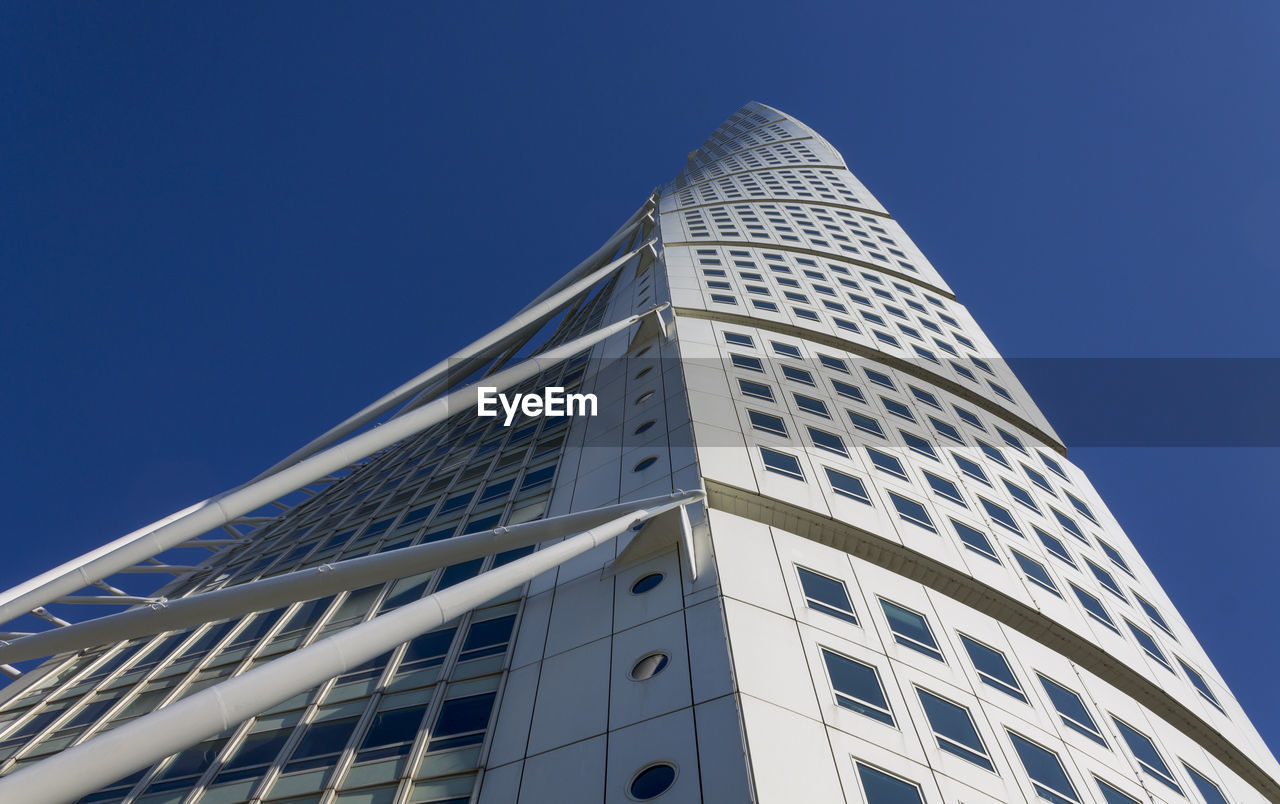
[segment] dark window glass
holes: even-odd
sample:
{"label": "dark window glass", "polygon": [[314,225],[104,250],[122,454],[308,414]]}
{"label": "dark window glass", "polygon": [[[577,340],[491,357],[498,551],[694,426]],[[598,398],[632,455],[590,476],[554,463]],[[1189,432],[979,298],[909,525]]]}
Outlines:
{"label": "dark window glass", "polygon": [[1229,804],[1218,785],[1196,770],[1183,762],[1184,769],[1188,774],[1207,804]]}
{"label": "dark window glass", "polygon": [[923,798],[917,785],[858,762],[857,764],[859,776],[868,804],[923,804]]}
{"label": "dark window glass", "polygon": [[1027,699],[1021,690],[1020,685],[1004,654],[960,633],[962,643],[981,680],[986,684],[1025,703]]}
{"label": "dark window glass", "polygon": [[1076,792],[1058,756],[1054,753],[1012,732],[1007,732],[1038,796],[1055,804],[1076,804],[1078,800]]}
{"label": "dark window glass", "polygon": [[997,563],[1001,563],[998,557],[985,534],[969,526],[954,520],[950,520],[957,534],[966,547]]}
{"label": "dark window glass", "polygon": [[801,567],[797,567],[802,587],[808,607],[854,624],[858,623],[844,583],[840,581]]}
{"label": "dark window glass", "polygon": [[940,661],[944,659],[926,619],[921,615],[889,601],[881,599],[880,603],[896,642],[900,645],[917,651]]}
{"label": "dark window glass", "polygon": [[1038,673],[1041,684],[1061,718],[1064,725],[1105,747],[1107,743],[1093,720],[1079,695],[1066,687]]}
{"label": "dark window glass", "polygon": [[483,741],[484,733],[496,694],[492,692],[446,701],[442,707],[431,733],[432,738],[427,749],[432,751],[479,743]]}
{"label": "dark window glass", "polygon": [[1181,794],[1182,792],[1160,753],[1151,739],[1117,718],[1113,718],[1113,722],[1141,767],[1151,775]]}
{"label": "dark window glass", "polygon": [[417,734],[425,711],[425,705],[407,708],[395,709],[377,713],[357,750],[356,761],[365,761],[396,756],[408,753]]}
{"label": "dark window glass", "polygon": [[864,486],[863,482],[859,479],[832,469],[824,467],[825,473],[834,491],[839,495],[851,498],[863,503],[870,505],[871,501]]}
{"label": "dark window glass", "polygon": [[876,670],[870,666],[824,649],[823,655],[839,705],[891,726],[894,722]]}
{"label": "dark window glass", "polygon": [[282,770],[287,773],[330,765],[345,747],[357,723],[359,718],[350,718],[312,723]]}
{"label": "dark window glass", "polygon": [[988,756],[980,736],[967,709],[922,689],[917,689],[918,696],[927,716],[938,746],[942,750],[953,754],[993,772],[994,768]]}

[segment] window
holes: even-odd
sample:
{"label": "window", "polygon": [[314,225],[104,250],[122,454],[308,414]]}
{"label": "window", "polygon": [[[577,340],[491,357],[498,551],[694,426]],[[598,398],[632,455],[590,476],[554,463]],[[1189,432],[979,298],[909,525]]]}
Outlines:
{"label": "window", "polygon": [[1229,804],[1218,785],[1213,782],[1204,775],[1185,763],[1183,763],[1183,767],[1207,804]]}
{"label": "window", "polygon": [[1076,568],[1077,566],[1067,550],[1061,540],[1039,528],[1033,525],[1033,529],[1042,543],[1050,554],[1072,567]]}
{"label": "window", "polygon": [[794,456],[761,447],[760,451],[765,469],[777,473],[800,480],[805,480],[799,460]]}
{"label": "window", "polygon": [[849,456],[841,438],[837,435],[811,427],[806,427],[812,442],[815,447],[826,450],[845,457]]}
{"label": "window", "polygon": [[748,416],[753,428],[759,431],[783,437],[787,437],[788,434],[783,420],[777,416],[752,410],[748,410]]}
{"label": "window", "polygon": [[731,364],[737,368],[763,373],[764,370],[762,361],[757,358],[734,353],[730,353]]}
{"label": "window", "polygon": [[834,492],[839,495],[853,499],[871,506],[871,501],[863,483],[860,479],[837,471],[830,468],[824,467],[825,472]]}
{"label": "window", "polygon": [[897,390],[891,378],[886,374],[868,368],[864,368],[864,372],[868,379],[873,383],[892,390]]}
{"label": "window", "polygon": [[958,487],[951,481],[924,470],[924,474],[928,483],[933,490],[935,494],[961,506],[967,508],[967,505],[961,495]]}
{"label": "window", "polygon": [[1098,525],[1098,522],[1091,510],[1085,503],[1068,491],[1064,491],[1068,499],[1075,510],[1088,519]]}
{"label": "window", "polygon": [[771,345],[775,353],[782,356],[797,358],[798,359],[802,357],[800,350],[796,347],[792,345],[784,344],[775,341],[771,341]]}
{"label": "window", "polygon": [[795,382],[810,386],[816,386],[812,374],[805,370],[785,365],[781,365],[780,367],[784,377]]}
{"label": "window", "polygon": [[1016,561],[1019,565],[1027,579],[1032,583],[1048,591],[1058,597],[1062,597],[1045,566],[1015,550],[1012,552]]}
{"label": "window", "polygon": [[885,439],[884,433],[878,421],[873,418],[850,410],[846,410],[847,415],[854,428]]}
{"label": "window", "polygon": [[817,357],[820,363],[825,367],[848,375],[850,372],[844,360],[818,353]]}
{"label": "window", "polygon": [[881,396],[880,399],[886,410],[890,413],[898,416],[912,422],[916,422],[909,408],[901,403]]}
{"label": "window", "polygon": [[1035,485],[1052,495],[1058,496],[1045,476],[1039,472],[1029,467],[1025,464],[1019,463],[1029,480]]}
{"label": "window", "polygon": [[832,379],[831,382],[834,389],[839,396],[865,403],[865,398],[860,389],[856,386],[837,380]]}
{"label": "window", "polygon": [[1057,754],[1042,747],[1009,730],[1008,735],[1038,796],[1055,804],[1076,804],[1079,800],[1076,792]]}
{"label": "window", "polygon": [[1019,438],[997,426],[997,432],[1005,443],[1009,446],[1025,454],[1026,450]]}
{"label": "window", "polygon": [[981,431],[986,431],[985,427],[974,413],[957,406],[953,406],[956,414],[961,420]]}
{"label": "window", "polygon": [[883,692],[878,673],[874,667],[822,648],[822,652],[837,702],[841,706],[890,726],[895,726],[894,719]]}
{"label": "window", "polygon": [[1073,691],[1041,674],[1037,674],[1043,689],[1052,702],[1064,725],[1105,747],[1107,743],[1093,720],[1079,695]]}
{"label": "window", "polygon": [[365,735],[358,745],[355,761],[360,762],[400,756],[408,753],[417,735],[425,710],[424,705],[377,712]]}
{"label": "window", "polygon": [[952,519],[951,523],[962,543],[969,549],[997,563],[1001,563],[985,534],[969,526]]}
{"label": "window", "polygon": [[897,458],[892,456],[867,447],[866,450],[873,465],[878,469],[891,475],[905,480],[908,479],[901,463]]}
{"label": "window", "polygon": [[1051,510],[1059,524],[1069,533],[1085,544],[1089,544],[1088,540],[1075,521],[1051,506]]}
{"label": "window", "polygon": [[899,432],[905,443],[912,451],[925,456],[935,461],[939,460],[933,447],[927,440],[908,432],[900,430]]}
{"label": "window", "polygon": [[937,532],[925,508],[921,504],[890,491],[888,493],[895,508],[902,519],[932,532]]}
{"label": "window", "polygon": [[857,767],[864,794],[868,804],[924,804],[924,800],[918,785],[858,762]]}
{"label": "window", "polygon": [[935,395],[931,393],[918,388],[914,386],[909,386],[909,389],[914,397],[919,401],[935,408],[941,410],[941,406]]}
{"label": "window", "polygon": [[1061,465],[1054,459],[1049,457],[1041,452],[1037,451],[1042,463],[1051,471],[1060,477],[1064,480],[1068,480],[1067,476]]}
{"label": "window", "polygon": [[770,401],[774,401],[774,396],[771,387],[765,384],[750,381],[743,379],[739,379],[738,382],[740,389],[745,396],[753,397]]}
{"label": "window", "polygon": [[858,624],[845,584],[841,581],[798,566],[797,570],[808,607],[853,624]]}
{"label": "window", "polygon": [[1220,711],[1226,714],[1222,706],[1202,676],[1179,657],[1177,661],[1192,684],[1203,698],[1209,702]]}
{"label": "window", "polygon": [[332,765],[341,753],[360,718],[353,717],[313,723],[296,746],[290,758],[281,771],[289,773]]}
{"label": "window", "polygon": [[1097,539],[1097,543],[1105,555],[1117,566],[1130,576],[1136,578],[1136,576],[1131,569],[1121,554],[1112,546],[1100,539]]}
{"label": "window", "polygon": [[1085,562],[1089,567],[1092,573],[1103,587],[1123,601],[1128,602],[1113,576],[1106,570],[1100,567],[1086,557]]}
{"label": "window", "polygon": [[884,599],[880,599],[881,606],[897,644],[916,651],[939,661],[945,661],[925,617],[915,612]]}
{"label": "window", "polygon": [[975,440],[981,450],[987,457],[1008,468],[1009,465],[1002,452],[997,448],[980,440]]}
{"label": "window", "polygon": [[989,516],[998,524],[1015,533],[1021,537],[1023,535],[1019,527],[1010,512],[1003,507],[980,496],[979,500]]}
{"label": "window", "polygon": [[917,688],[919,699],[928,719],[938,746],[942,750],[978,765],[990,771],[995,772],[984,745],[968,710],[925,690]]}
{"label": "window", "polygon": [[481,694],[445,701],[431,731],[431,739],[426,750],[433,751],[482,743],[496,693],[490,692]]}
{"label": "window", "polygon": [[1108,783],[1094,776],[1095,780],[1106,804],[1141,804],[1138,800],[1124,793]]}
{"label": "window", "polygon": [[1016,485],[1005,479],[1001,478],[1004,486],[1011,496],[1018,502],[1033,511],[1040,513],[1040,510],[1031,496],[1026,490]]}
{"label": "window", "polygon": [[1170,627],[1158,610],[1149,602],[1134,592],[1134,597],[1153,624],[1154,624],[1172,638],[1176,639]]}
{"label": "window", "polygon": [[725,331],[723,335],[725,342],[733,345],[737,345],[749,347],[754,347],[754,342],[752,337],[748,335]]}
{"label": "window", "polygon": [[985,472],[979,464],[957,454],[952,455],[955,462],[962,473],[986,485],[992,486]]}
{"label": "window", "polygon": [[803,411],[826,418],[830,418],[827,407],[823,401],[797,393],[793,393],[793,397],[798,408]]}
{"label": "window", "polygon": [[1173,673],[1172,667],[1153,637],[1126,619],[1125,621],[1131,633],[1147,655]]}
{"label": "window", "polygon": [[1119,635],[1121,633],[1099,599],[1074,584],[1069,584],[1087,614],[1095,620]]}
{"label": "window", "polygon": [[930,416],[929,421],[937,433],[957,443],[963,444],[964,442],[962,437],[958,430],[953,426],[934,417]]}
{"label": "window", "polygon": [[1157,748],[1150,738],[1113,716],[1113,722],[1141,767],[1148,773],[1181,794],[1182,792]]}
{"label": "window", "polygon": [[959,634],[962,643],[982,682],[1022,702],[1028,703],[1018,681],[1006,659],[1004,654],[963,634]]}

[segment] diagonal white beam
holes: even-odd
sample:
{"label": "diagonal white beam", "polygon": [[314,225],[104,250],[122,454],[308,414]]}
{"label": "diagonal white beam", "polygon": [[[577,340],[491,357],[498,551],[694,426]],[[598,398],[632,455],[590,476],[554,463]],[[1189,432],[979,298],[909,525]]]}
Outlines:
{"label": "diagonal white beam", "polygon": [[[416,434],[475,403],[478,382],[433,401],[412,412],[342,442],[273,475],[223,493],[198,506],[186,509],[189,513],[153,530],[129,535],[40,577],[43,582],[22,584],[24,591],[15,595],[12,590],[0,597],[0,624],[150,558],[247,513],[351,463]],[[631,326],[661,309],[655,308],[601,328],[483,379],[483,384],[505,390]]]}
{"label": "diagonal white beam", "polygon": [[687,492],[624,503],[462,536],[441,541],[324,565],[94,619],[45,632],[14,638],[10,644],[0,644],[0,663],[12,663],[168,631],[255,612],[417,574],[445,566],[578,533],[624,514],[650,509],[660,513],[702,498],[701,492]]}
{"label": "diagonal white beam", "polygon": [[655,508],[627,514],[520,559],[341,632],[199,692],[131,722],[0,778],[0,800],[36,804],[65,804],[163,758],[235,726],[273,706],[388,651],[581,554],[626,532],[630,527],[655,515]]}
{"label": "diagonal white beam", "polygon": [[368,424],[398,405],[415,396],[428,385],[447,380],[451,368],[460,362],[499,348],[521,334],[541,325],[554,316],[561,307],[579,293],[610,274],[642,251],[645,245],[611,262],[535,305],[520,312],[505,323],[411,379],[342,422],[258,475],[254,480],[259,480],[292,465]]}

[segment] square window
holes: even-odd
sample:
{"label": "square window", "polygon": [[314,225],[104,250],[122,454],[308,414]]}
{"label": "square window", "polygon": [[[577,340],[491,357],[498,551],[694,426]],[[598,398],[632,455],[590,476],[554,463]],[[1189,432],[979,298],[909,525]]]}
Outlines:
{"label": "square window", "polygon": [[925,617],[904,607],[881,598],[881,606],[896,643],[904,647],[914,650],[939,661],[945,661]]}
{"label": "square window", "polygon": [[793,397],[798,408],[803,411],[825,418],[830,418],[827,407],[824,402],[818,399],[793,392]]}
{"label": "square window", "polygon": [[1019,683],[1003,653],[963,634],[959,634],[960,639],[982,682],[1022,702],[1028,703]]}
{"label": "square window", "polygon": [[804,477],[800,463],[797,458],[791,455],[761,447],[760,451],[765,469],[774,472],[803,481]]}
{"label": "square window", "polygon": [[812,442],[815,447],[829,451],[844,457],[848,457],[848,452],[841,438],[837,435],[812,427],[807,427],[808,432]]}
{"label": "square window", "polygon": [[895,457],[870,448],[866,446],[866,450],[872,463],[876,468],[889,474],[904,480],[909,480],[900,461]]}
{"label": "square window", "polygon": [[797,566],[797,570],[808,607],[858,626],[858,621],[854,612],[845,584],[841,581],[805,568]]}
{"label": "square window", "polygon": [[837,471],[830,468],[824,467],[825,472],[834,492],[839,495],[853,499],[868,505],[872,504],[863,482],[857,478]]}
{"label": "square window", "polygon": [[771,387],[765,384],[746,380],[739,378],[738,383],[741,391],[746,396],[762,399],[770,401],[774,401],[774,396]]}
{"label": "square window", "polygon": [[822,653],[837,703],[841,706],[890,726],[895,726],[893,715],[885,698],[877,670],[873,667],[823,648]]}
{"label": "square window", "polygon": [[752,410],[748,410],[748,416],[754,430],[784,437],[788,435],[784,422],[780,417]]}

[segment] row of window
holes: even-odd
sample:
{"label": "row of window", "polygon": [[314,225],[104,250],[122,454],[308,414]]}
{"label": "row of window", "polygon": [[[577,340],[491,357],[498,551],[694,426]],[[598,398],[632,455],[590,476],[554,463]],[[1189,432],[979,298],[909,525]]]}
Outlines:
{"label": "row of window", "polygon": [[[876,668],[824,647],[821,651],[838,704],[890,726],[896,725]],[[922,706],[935,732],[940,748],[995,772],[967,709],[926,690],[917,689]],[[894,643],[940,662],[946,661],[926,616],[885,598],[877,598]],[[1023,703],[1031,704],[1004,653],[960,632],[958,636],[981,682]],[[859,622],[844,582],[807,568],[795,567],[807,607],[855,625]],[[1106,748],[1110,747],[1080,695],[1038,671],[1035,675],[1053,705],[1063,725]],[[1143,768],[1181,792],[1151,739],[1118,718],[1112,720]],[[1182,663],[1198,689],[1205,683],[1194,670]],[[1206,685],[1204,692],[1217,705]]]}

